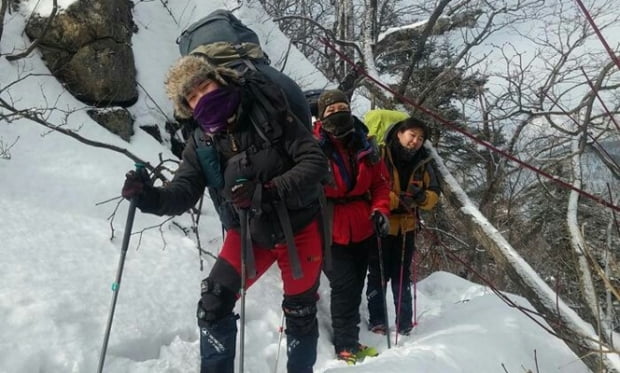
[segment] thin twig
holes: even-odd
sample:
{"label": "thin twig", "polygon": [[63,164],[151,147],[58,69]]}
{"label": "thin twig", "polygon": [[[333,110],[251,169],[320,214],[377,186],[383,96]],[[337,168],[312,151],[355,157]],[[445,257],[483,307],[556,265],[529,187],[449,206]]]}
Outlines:
{"label": "thin twig", "polygon": [[20,53],[12,55],[7,55],[6,58],[8,61],[12,61],[20,59],[25,57],[29,55],[39,44],[41,39],[44,37],[51,25],[51,24],[55,17],[58,9],[57,0],[53,0],[53,6],[50,15],[47,20],[46,24],[38,38],[24,51]]}
{"label": "thin twig", "polygon": [[95,206],[98,206],[111,202],[122,198],[122,196],[116,196],[118,197],[113,197],[109,199],[95,203]]}
{"label": "thin twig", "polygon": [[158,110],[164,117],[168,121],[170,121],[170,118],[168,116],[157,102],[150,94],[145,88],[142,84],[136,81],[136,83],[143,91],[150,100],[155,106]]}

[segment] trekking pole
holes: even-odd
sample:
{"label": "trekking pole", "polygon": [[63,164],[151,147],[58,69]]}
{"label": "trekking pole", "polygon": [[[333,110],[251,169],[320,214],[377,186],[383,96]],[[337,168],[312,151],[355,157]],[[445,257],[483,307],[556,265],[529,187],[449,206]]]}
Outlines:
{"label": "trekking pole", "polygon": [[246,280],[246,262],[247,250],[251,247],[248,247],[249,231],[249,213],[247,209],[239,209],[239,213],[241,229],[241,270],[240,268],[241,282],[240,296],[241,300],[240,309],[240,337],[239,370],[240,373],[244,373],[244,350],[245,328],[245,320]]}
{"label": "trekking pole", "polygon": [[281,321],[279,329],[279,332],[278,345],[276,357],[274,369],[273,373],[277,373],[278,364],[280,355],[282,336],[283,338],[284,322],[284,311],[282,311]]}
{"label": "trekking pole", "polygon": [[401,232],[402,236],[401,255],[400,259],[401,263],[399,278],[399,288],[397,308],[396,317],[396,325],[397,331],[395,339],[395,345],[399,344],[398,343],[398,329],[401,322],[400,318],[401,316],[401,311],[403,288],[404,265],[404,261],[406,246],[406,232]]}
{"label": "trekking pole", "polygon": [[[133,197],[130,201],[125,227],[121,249],[121,255],[119,259],[117,272],[115,280],[112,286],[113,295],[110,310],[108,317],[106,329],[97,372],[102,373],[106,355],[109,338],[119,290],[126,255],[128,247],[136,209],[137,197]],[[144,173],[146,172],[144,164],[140,163],[135,163],[136,173]]]}
{"label": "trekking pole", "polygon": [[[425,229],[425,225],[420,218],[418,213],[418,225],[414,233],[414,241],[412,261],[413,269],[412,268],[413,276],[413,310],[413,325],[414,327],[418,325],[417,318],[417,264],[418,266],[417,257],[418,253],[415,245],[415,241],[418,233],[423,229]],[[422,257],[422,262],[424,259]]]}
{"label": "trekking pole", "polygon": [[414,287],[413,296],[413,312],[414,318],[413,327],[417,326],[417,272],[417,251],[414,246],[413,257],[413,289]]}
{"label": "trekking pole", "polygon": [[391,347],[390,335],[389,320],[386,296],[386,282],[384,270],[382,248],[382,241],[377,229],[376,237],[377,235],[377,244],[379,259],[379,263],[381,280],[382,296],[383,300],[384,320],[386,328],[386,334],[387,346],[389,350]]}

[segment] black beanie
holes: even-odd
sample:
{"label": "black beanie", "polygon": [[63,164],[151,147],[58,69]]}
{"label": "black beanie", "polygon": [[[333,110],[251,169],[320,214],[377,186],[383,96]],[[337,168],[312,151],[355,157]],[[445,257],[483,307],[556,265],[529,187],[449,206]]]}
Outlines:
{"label": "black beanie", "polygon": [[342,102],[350,105],[349,99],[345,93],[337,89],[332,90],[327,90],[322,93],[319,98],[317,103],[318,109],[319,119],[324,119],[324,112],[327,107],[332,104]]}

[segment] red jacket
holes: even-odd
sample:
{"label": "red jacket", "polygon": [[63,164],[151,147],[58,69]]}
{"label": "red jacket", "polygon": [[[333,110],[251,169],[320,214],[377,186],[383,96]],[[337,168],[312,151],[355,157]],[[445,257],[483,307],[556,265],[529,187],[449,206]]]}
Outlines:
{"label": "red jacket", "polygon": [[345,149],[345,145],[322,131],[320,122],[315,122],[314,133],[328,158],[333,177],[333,185],[325,185],[325,192],[328,202],[334,202],[332,234],[333,242],[342,245],[359,242],[369,238],[374,232],[374,226],[371,217],[372,212],[377,210],[388,216],[390,204],[389,194],[390,190],[389,181],[389,175],[385,163],[378,158],[377,150],[369,144],[364,132],[357,130],[355,135],[359,136],[361,149],[353,152],[349,149]]}

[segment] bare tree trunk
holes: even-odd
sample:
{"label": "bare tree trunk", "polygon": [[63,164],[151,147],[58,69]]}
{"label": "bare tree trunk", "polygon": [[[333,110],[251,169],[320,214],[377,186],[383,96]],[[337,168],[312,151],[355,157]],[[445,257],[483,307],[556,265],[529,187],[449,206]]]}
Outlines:
{"label": "bare tree trunk", "polygon": [[9,5],[9,0],[2,0],[1,4],[0,5],[0,40],[1,42],[2,38],[4,22],[5,15],[8,9]]}
{"label": "bare tree trunk", "polygon": [[[589,311],[592,315],[592,322],[596,322],[597,316],[597,299],[588,262],[585,251],[585,241],[579,229],[578,214],[578,206],[579,194],[573,190],[570,194],[568,201],[567,218],[566,222],[570,239],[571,246],[577,258],[578,264],[577,270],[580,275],[580,281],[582,290],[582,294]],[[579,138],[572,139],[572,160],[573,186],[580,189],[582,188],[582,184],[581,155],[582,151]]]}
{"label": "bare tree trunk", "polygon": [[606,369],[613,372],[620,371],[620,356],[617,351],[611,350],[611,344],[600,338],[592,327],[567,305],[559,297],[539,276],[534,270],[512,247],[499,232],[480,212],[473,204],[443,163],[436,150],[429,146],[430,151],[437,164],[441,176],[443,180],[443,190],[449,205],[457,211],[462,221],[481,245],[490,252],[493,258],[520,290],[525,297],[531,302],[559,338],[563,339],[575,354],[583,359],[584,363],[594,371],[600,371],[601,362],[597,357],[597,353],[601,352],[602,362]]}
{"label": "bare tree trunk", "polygon": [[[612,237],[614,230],[614,225],[616,224],[615,228],[618,228],[616,217],[613,211],[610,211],[610,217],[606,232],[606,248],[604,258],[604,273],[606,278],[610,278],[612,276],[611,267],[614,263],[614,257],[611,252],[612,248]],[[615,315],[615,310],[612,298],[612,289],[606,289],[605,306],[607,318],[606,321],[609,325],[612,325]],[[619,200],[616,200],[615,203],[618,204]],[[612,338],[611,334],[608,338]],[[619,229],[618,233],[620,233]]]}
{"label": "bare tree trunk", "polygon": [[[354,11],[352,0],[338,0],[337,21],[337,32],[338,38],[342,41],[350,41],[355,40],[353,19]],[[346,62],[341,60],[338,64],[338,75],[344,77],[350,72],[350,68]],[[346,55],[354,59],[354,52],[353,48],[347,47],[342,47],[342,52]]]}
{"label": "bare tree trunk", "polygon": [[415,53],[411,58],[410,65],[403,75],[398,91],[399,95],[403,95],[414,71],[418,65],[419,61],[423,55],[425,50],[425,46],[437,21],[451,0],[441,0],[434,10],[424,28],[419,38],[416,42]]}
{"label": "bare tree trunk", "polygon": [[[578,217],[578,208],[579,194],[573,190],[569,195],[566,221],[571,247],[577,259],[577,264],[576,269],[578,274],[582,297],[587,308],[582,314],[586,315],[592,325],[596,325],[596,330],[599,336],[603,333],[608,336],[608,328],[601,319],[597,297],[593,282],[586,252],[585,241],[579,228]],[[573,186],[580,189],[582,188],[582,184],[581,155],[583,150],[580,144],[580,139],[577,137],[572,139],[572,157],[571,162],[573,177]]]}
{"label": "bare tree trunk", "polygon": [[370,31],[369,35],[373,44],[377,41],[378,33],[378,23],[377,16],[378,18],[377,0],[369,0],[369,5],[367,9],[368,16],[368,20],[369,24],[367,25]]}

